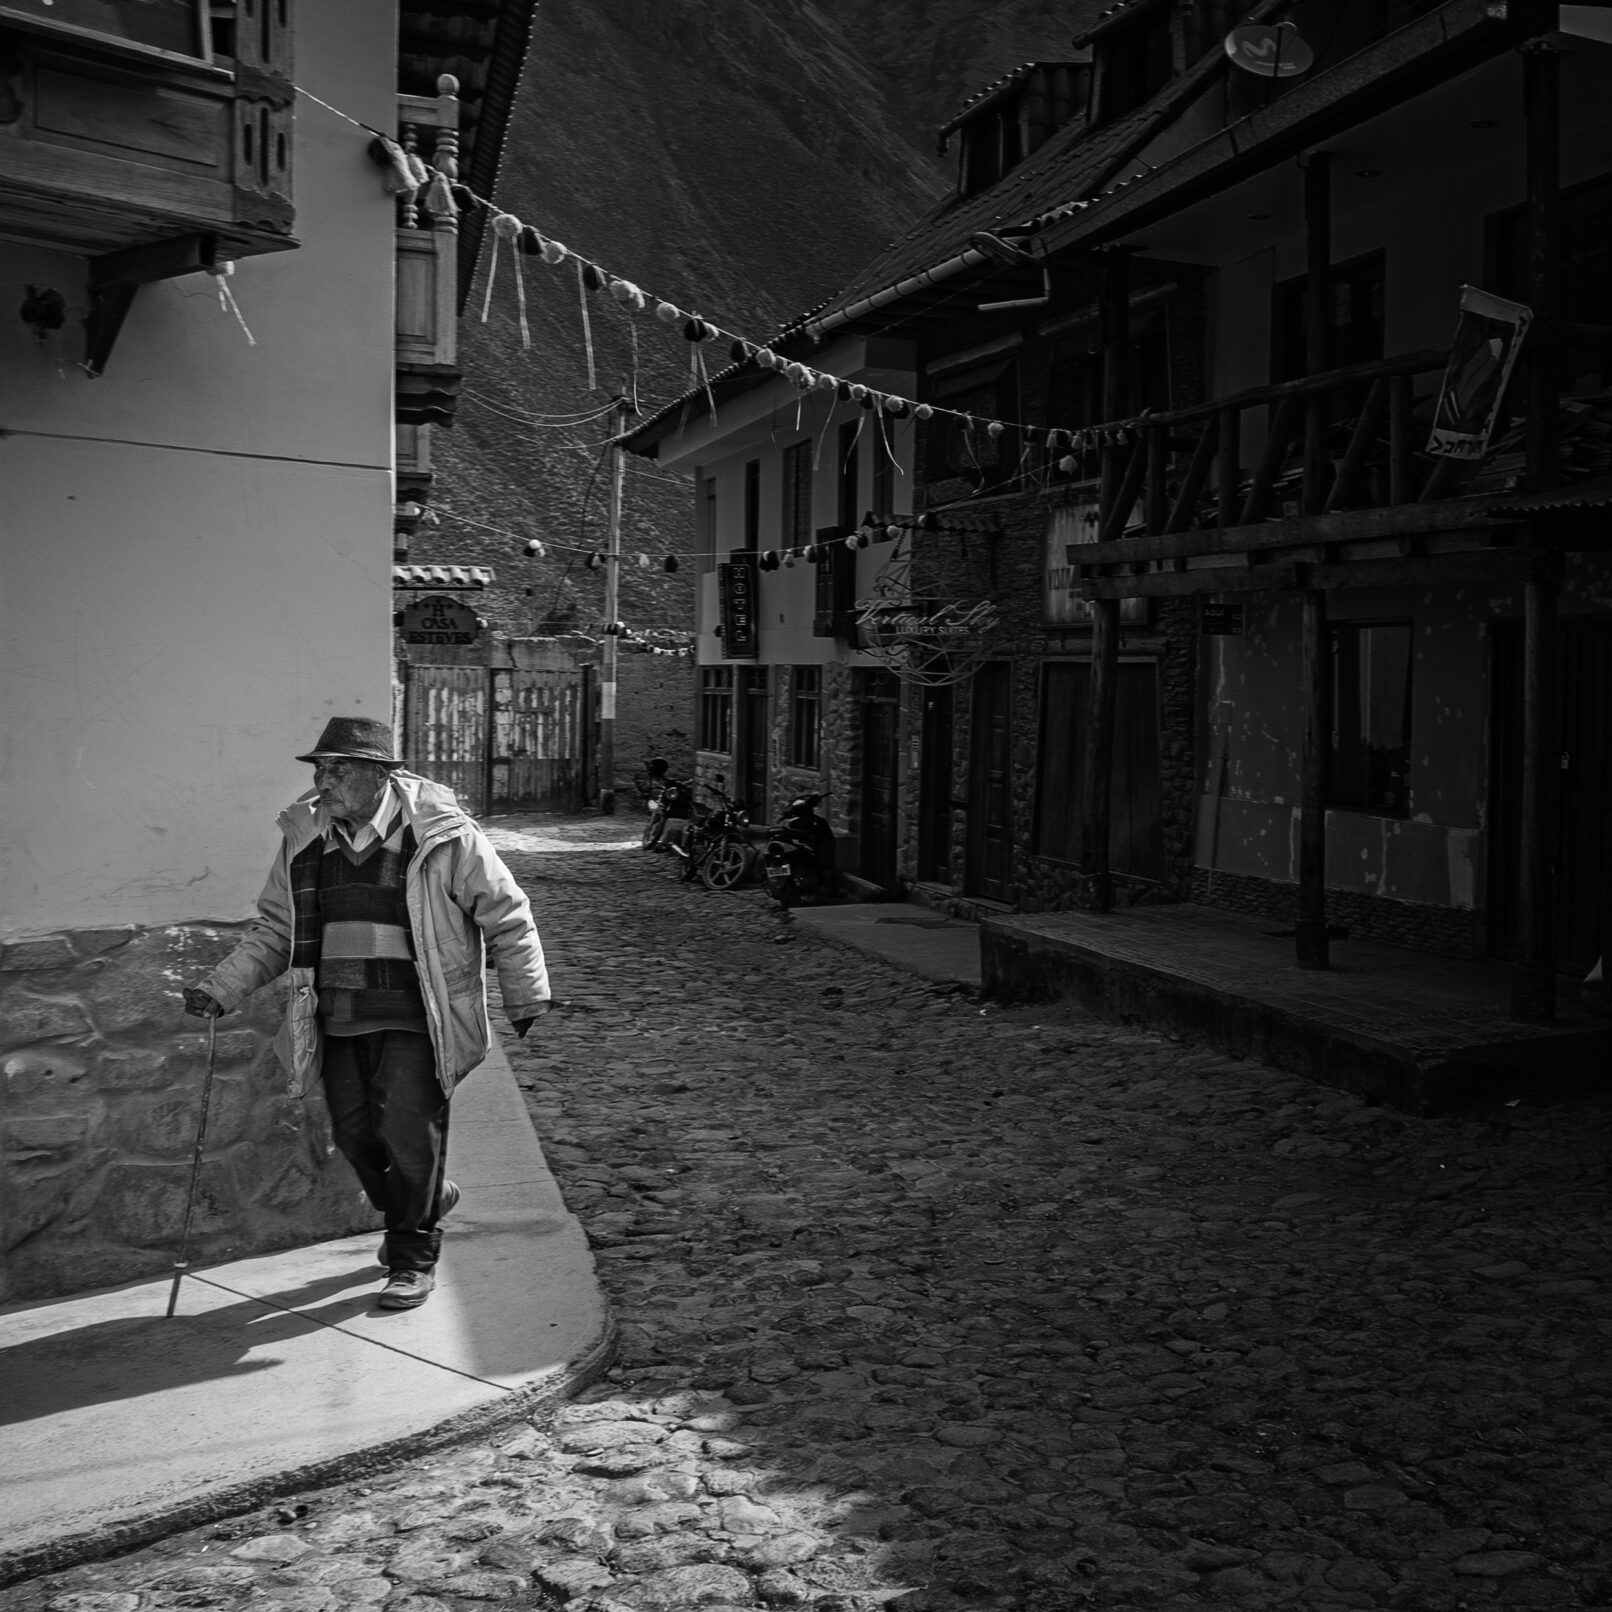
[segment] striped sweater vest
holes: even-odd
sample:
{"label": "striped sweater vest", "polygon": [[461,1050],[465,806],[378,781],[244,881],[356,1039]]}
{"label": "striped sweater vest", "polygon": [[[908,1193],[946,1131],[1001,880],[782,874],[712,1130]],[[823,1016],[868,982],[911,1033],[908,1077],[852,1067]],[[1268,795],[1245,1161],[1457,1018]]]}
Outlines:
{"label": "striped sweater vest", "polygon": [[400,818],[391,835],[356,854],[334,835],[318,838],[293,857],[291,866],[296,938],[291,963],[315,969],[320,1015],[332,1028],[377,1023],[395,1027],[426,1026],[426,1017],[406,903],[406,870],[418,847],[412,829]]}

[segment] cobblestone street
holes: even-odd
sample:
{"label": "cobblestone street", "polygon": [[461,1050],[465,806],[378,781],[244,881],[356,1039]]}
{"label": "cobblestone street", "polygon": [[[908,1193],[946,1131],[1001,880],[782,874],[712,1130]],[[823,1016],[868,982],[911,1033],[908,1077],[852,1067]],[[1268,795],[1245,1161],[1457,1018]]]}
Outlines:
{"label": "cobblestone street", "polygon": [[831,1612],[1200,1608],[1539,1608],[1612,1606],[1612,1288],[1607,1284],[1609,1100],[1422,1121],[1154,1035],[1053,1007],[1000,1009],[782,924],[758,891],[721,895],[677,884],[670,862],[625,847],[630,819],[495,822],[492,836],[531,894],[562,1006],[509,1052],[565,1198],[587,1228],[622,1332],[616,1366],[551,1420],[508,1425],[490,1439],[0,1592],[5,1612],[137,1612],[169,1606],[322,1612],[387,1603],[388,1612],[567,1603],[578,1612],[776,1606]]}

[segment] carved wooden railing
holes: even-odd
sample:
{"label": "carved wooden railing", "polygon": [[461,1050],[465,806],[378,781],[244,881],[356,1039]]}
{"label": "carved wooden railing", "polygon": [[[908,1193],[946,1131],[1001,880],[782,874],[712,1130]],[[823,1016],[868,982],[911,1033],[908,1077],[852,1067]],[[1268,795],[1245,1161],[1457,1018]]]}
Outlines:
{"label": "carved wooden railing", "polygon": [[[457,360],[457,279],[458,215],[453,205],[432,210],[430,187],[405,190],[398,196],[396,293],[397,419],[404,426],[451,424],[461,383]],[[459,133],[458,81],[451,75],[440,77],[437,97],[399,95],[398,142],[409,157],[417,157],[452,183],[458,179]]]}
{"label": "carved wooden railing", "polygon": [[[1129,534],[1159,535],[1205,529],[1254,526],[1273,517],[1326,514],[1365,507],[1429,502],[1451,490],[1451,472],[1443,460],[1428,474],[1418,474],[1413,421],[1416,377],[1445,367],[1447,351],[1430,349],[1247,390],[1203,404],[1142,417],[1142,421],[1095,428],[1100,435],[1127,434],[1130,443],[1108,458],[1099,541],[1107,543]],[[1243,464],[1244,420],[1253,410],[1269,410],[1264,433],[1251,464]]]}

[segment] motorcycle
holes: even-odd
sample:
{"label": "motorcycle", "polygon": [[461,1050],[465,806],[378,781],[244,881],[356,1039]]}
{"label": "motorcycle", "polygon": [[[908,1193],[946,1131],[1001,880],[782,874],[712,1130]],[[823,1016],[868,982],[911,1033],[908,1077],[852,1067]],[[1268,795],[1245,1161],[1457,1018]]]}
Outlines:
{"label": "motorcycle", "polygon": [[748,832],[749,818],[745,810],[725,792],[722,778],[703,787],[717,799],[717,806],[707,809],[693,823],[680,844],[674,844],[671,849],[681,862],[679,877],[684,883],[699,879],[710,889],[730,889],[740,883],[750,871],[753,854]]}
{"label": "motorcycle", "polygon": [[662,775],[654,778],[648,787],[645,797],[647,815],[640,842],[644,849],[656,851],[671,851],[687,832],[694,805],[694,782],[690,779],[678,779]]}
{"label": "motorcycle", "polygon": [[824,798],[823,793],[809,792],[793,799],[785,809],[781,821],[771,832],[762,858],[768,893],[784,908],[819,902],[834,894],[836,880],[834,835],[827,821],[816,812]]}

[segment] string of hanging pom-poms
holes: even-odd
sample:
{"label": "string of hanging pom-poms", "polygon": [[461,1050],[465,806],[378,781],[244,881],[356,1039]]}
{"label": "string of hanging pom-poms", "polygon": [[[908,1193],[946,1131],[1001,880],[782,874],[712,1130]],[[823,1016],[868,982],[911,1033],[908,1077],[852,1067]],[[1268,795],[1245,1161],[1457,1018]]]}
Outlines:
{"label": "string of hanging pom-poms", "polygon": [[654,296],[638,284],[585,257],[456,180],[452,181],[386,136],[377,134],[371,145],[371,156],[388,170],[388,189],[413,189],[426,212],[438,216],[482,209],[489,219],[490,254],[480,313],[482,322],[488,321],[502,258],[507,257],[515,289],[522,345],[531,346],[524,270],[531,259],[555,269],[569,262],[575,265],[590,391],[599,389],[588,297],[607,295],[633,314],[651,313],[656,320],[679,331],[690,347],[690,390],[703,392],[714,417],[715,405],[706,350],[725,341],[732,364],[750,363],[778,374],[803,394],[821,390],[892,420],[948,418],[997,442],[1011,430],[1028,445],[1040,441],[1051,455],[1059,455],[1058,470],[1073,475],[1082,468],[1079,456],[1097,449],[1127,445],[1142,424],[1141,418],[1080,429],[1037,426],[974,414],[886,392],[791,359],[669,299]]}

